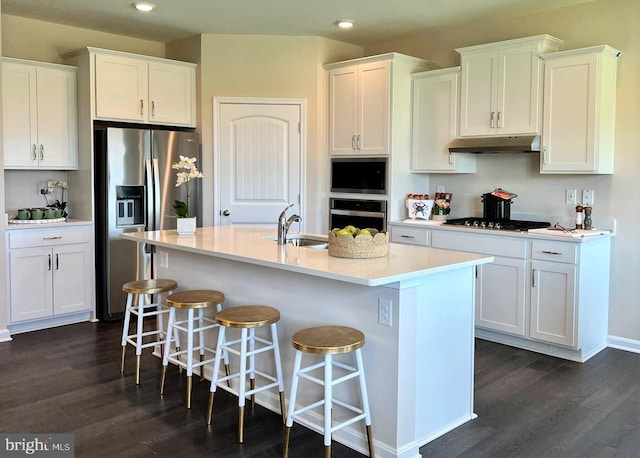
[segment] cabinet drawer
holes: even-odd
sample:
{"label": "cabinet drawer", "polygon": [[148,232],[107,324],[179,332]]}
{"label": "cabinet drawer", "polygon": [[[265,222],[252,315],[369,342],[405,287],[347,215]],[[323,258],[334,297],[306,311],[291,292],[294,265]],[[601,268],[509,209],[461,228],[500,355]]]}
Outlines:
{"label": "cabinet drawer", "polygon": [[391,232],[391,242],[409,244],[424,246],[429,246],[430,242],[430,231],[422,228],[414,228],[394,226]]}
{"label": "cabinet drawer", "polygon": [[561,242],[547,241],[531,241],[531,248],[532,252],[531,255],[532,259],[570,263],[574,264],[577,263],[577,257],[578,249],[577,244]]}
{"label": "cabinet drawer", "polygon": [[507,257],[525,259],[527,256],[527,241],[523,239],[513,238],[501,236],[486,235],[477,233],[437,230],[432,234],[432,247],[453,250]]}
{"label": "cabinet drawer", "polygon": [[92,230],[88,227],[83,228],[61,229],[57,228],[32,230],[14,231],[8,231],[9,249],[25,248],[47,246],[54,246],[66,244],[81,243],[89,243],[91,239]]}

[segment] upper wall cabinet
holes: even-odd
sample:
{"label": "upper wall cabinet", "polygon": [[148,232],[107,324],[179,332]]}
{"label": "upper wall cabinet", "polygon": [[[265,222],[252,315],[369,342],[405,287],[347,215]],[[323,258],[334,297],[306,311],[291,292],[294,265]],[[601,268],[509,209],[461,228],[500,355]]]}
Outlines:
{"label": "upper wall cabinet", "polygon": [[448,149],[449,142],[458,136],[458,119],[460,67],[452,68],[415,73],[411,75],[413,81],[412,90],[412,145],[411,170],[417,172],[440,173],[475,173],[475,154],[450,153]]}
{"label": "upper wall cabinet", "polygon": [[541,130],[542,66],[539,54],[557,51],[564,42],[548,34],[456,49],[461,56],[461,79],[460,136],[482,136],[539,134]]}
{"label": "upper wall cabinet", "polygon": [[3,58],[2,72],[3,82],[3,129],[4,165],[6,169],[30,169],[34,168],[63,170],[78,168],[78,152],[76,98],[76,68],[69,66]]}
{"label": "upper wall cabinet", "polygon": [[390,154],[392,147],[392,128],[398,103],[404,103],[403,109],[409,111],[404,96],[409,97],[411,85],[410,73],[435,67],[435,65],[423,60],[395,53],[381,55],[325,65],[328,71],[329,85],[329,152],[334,155],[383,155]]}
{"label": "upper wall cabinet", "polygon": [[96,52],[95,51],[95,119],[116,120],[154,124],[195,126],[195,64],[108,52]]}
{"label": "upper wall cabinet", "polygon": [[175,126],[196,127],[195,75],[197,64],[88,47],[76,52],[65,55],[65,61],[78,66],[81,77],[80,90],[83,98],[89,98],[88,115],[92,119]]}
{"label": "upper wall cabinet", "polygon": [[613,173],[617,60],[621,53],[617,50],[608,46],[598,46],[587,48],[542,55],[545,62],[544,113],[541,162],[541,173],[558,173],[609,174]]}

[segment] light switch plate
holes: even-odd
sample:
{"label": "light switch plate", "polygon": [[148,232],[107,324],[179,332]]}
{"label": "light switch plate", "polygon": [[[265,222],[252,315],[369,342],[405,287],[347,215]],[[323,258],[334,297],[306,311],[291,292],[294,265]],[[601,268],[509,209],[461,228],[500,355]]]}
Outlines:
{"label": "light switch plate", "polygon": [[594,204],[594,190],[582,190],[582,205],[588,205],[590,206]]}
{"label": "light switch plate", "polygon": [[570,204],[574,205],[577,203],[576,198],[577,193],[575,189],[566,189],[566,193],[565,200],[566,204]]}

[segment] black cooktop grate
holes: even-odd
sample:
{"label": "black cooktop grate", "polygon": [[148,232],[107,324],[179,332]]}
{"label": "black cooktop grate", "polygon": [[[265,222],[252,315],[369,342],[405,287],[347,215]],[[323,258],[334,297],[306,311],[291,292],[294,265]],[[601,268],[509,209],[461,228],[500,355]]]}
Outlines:
{"label": "black cooktop grate", "polygon": [[473,217],[449,219],[443,224],[452,225],[472,228],[500,230],[525,231],[530,229],[534,229],[550,227],[551,223],[547,222],[536,221],[514,220],[489,221],[482,218]]}

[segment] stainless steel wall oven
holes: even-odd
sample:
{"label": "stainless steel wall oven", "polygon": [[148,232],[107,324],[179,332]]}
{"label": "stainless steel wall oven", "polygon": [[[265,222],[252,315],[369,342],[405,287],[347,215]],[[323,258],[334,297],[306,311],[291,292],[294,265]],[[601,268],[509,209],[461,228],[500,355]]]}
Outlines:
{"label": "stainless steel wall oven", "polygon": [[330,198],[329,221],[329,230],[336,228],[341,228],[348,225],[352,225],[359,228],[374,228],[380,231],[387,229],[387,200],[381,200],[346,199],[338,198]]}

